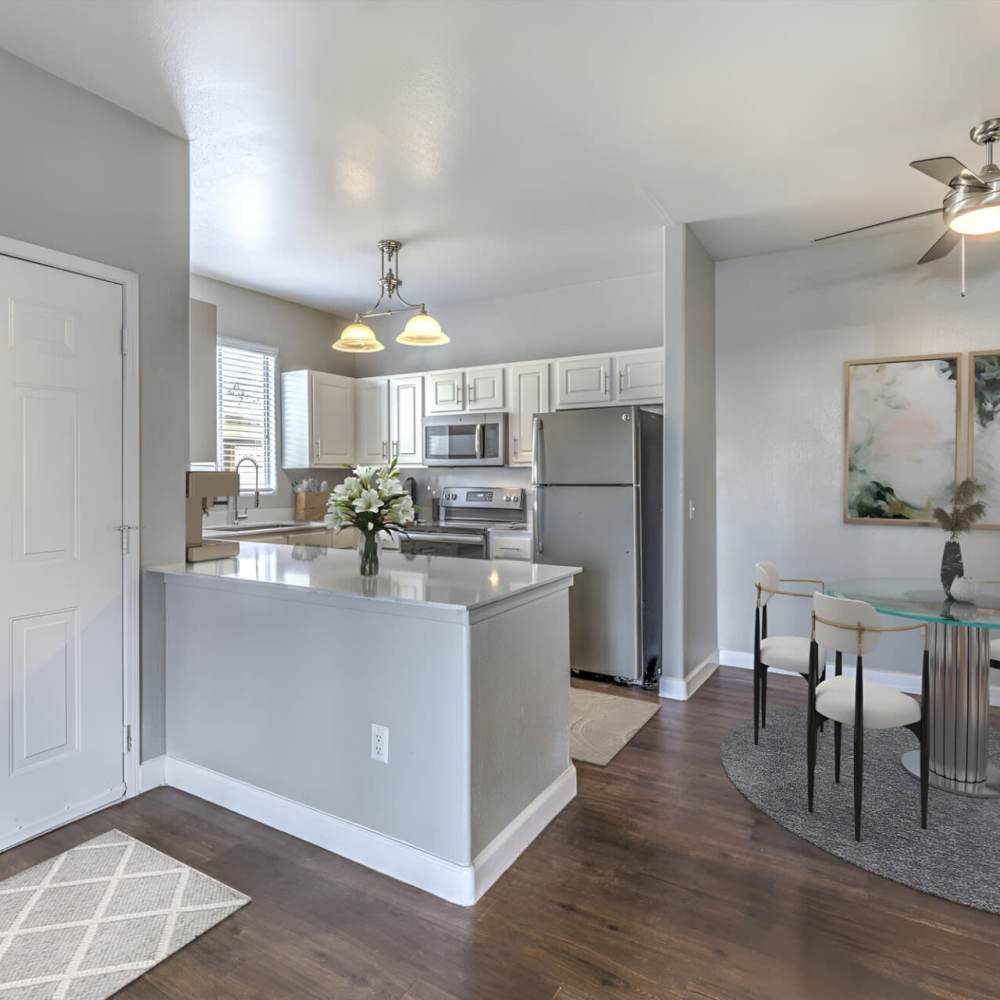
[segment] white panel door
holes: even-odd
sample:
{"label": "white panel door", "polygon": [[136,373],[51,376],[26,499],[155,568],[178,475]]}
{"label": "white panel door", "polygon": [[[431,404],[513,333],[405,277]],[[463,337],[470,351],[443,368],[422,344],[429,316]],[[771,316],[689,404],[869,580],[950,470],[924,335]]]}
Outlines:
{"label": "white panel door", "polygon": [[310,399],[313,446],[312,467],[336,467],[352,463],[354,455],[354,380],[347,377],[313,371],[310,375]]}
{"label": "white panel door", "polygon": [[617,398],[619,402],[658,401],[664,397],[664,352],[660,350],[652,350],[644,353],[617,356],[615,360],[617,372],[616,378]]}
{"label": "white panel door", "polygon": [[422,422],[424,377],[420,376],[390,378],[390,453],[398,459],[400,465],[421,465],[423,460]]}
{"label": "white panel door", "polygon": [[389,387],[387,379],[364,379],[356,382],[356,461],[360,464],[378,464],[386,461],[389,456]]}
{"label": "white panel door", "polygon": [[0,799],[0,850],[123,796],[123,557],[119,530],[123,517],[122,408],[122,291],[119,285],[0,255],[0,466],[4,470],[0,491]]}
{"label": "white panel door", "polygon": [[465,408],[465,373],[461,371],[451,371],[424,376],[426,411],[427,415],[457,412],[462,412]]}
{"label": "white panel door", "polygon": [[466,370],[465,377],[467,399],[466,410],[471,411],[500,411],[504,409],[504,369],[501,365]]}
{"label": "white panel door", "polygon": [[597,357],[595,358],[581,358],[559,359],[556,363],[556,404],[557,408],[582,404],[591,404],[611,401],[611,371],[612,361],[610,357]]}
{"label": "white panel door", "polygon": [[509,422],[510,446],[510,465],[530,465],[532,458],[532,437],[533,415],[549,411],[549,387],[550,367],[547,362],[510,365],[511,416]]}

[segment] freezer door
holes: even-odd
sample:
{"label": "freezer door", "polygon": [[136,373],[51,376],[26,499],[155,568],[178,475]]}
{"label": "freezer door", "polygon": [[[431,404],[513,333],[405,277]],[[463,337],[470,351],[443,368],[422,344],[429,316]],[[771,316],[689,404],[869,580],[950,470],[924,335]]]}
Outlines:
{"label": "freezer door", "polygon": [[567,410],[537,415],[535,423],[534,449],[536,453],[533,476],[536,483],[558,485],[637,484],[638,480],[636,413],[634,407],[605,407],[590,409]]}
{"label": "freezer door", "polygon": [[575,578],[570,593],[571,662],[573,669],[624,678],[634,682],[641,679],[639,596],[640,563],[637,548],[637,522],[638,488],[633,486],[538,486],[535,537],[537,563],[582,566],[583,572]]}

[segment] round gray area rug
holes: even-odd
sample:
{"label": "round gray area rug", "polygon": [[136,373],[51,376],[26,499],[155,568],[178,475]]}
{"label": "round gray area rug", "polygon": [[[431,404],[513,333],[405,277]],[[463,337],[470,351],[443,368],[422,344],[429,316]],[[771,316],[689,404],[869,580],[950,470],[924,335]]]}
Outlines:
{"label": "round gray area rug", "polygon": [[[864,788],[861,843],[854,841],[853,816],[853,755],[851,726],[843,729],[840,785],[834,783],[832,723],[818,737],[814,814],[807,810],[806,710],[774,712],[755,748],[752,720],[739,724],[724,739],[721,750],[722,764],[733,783],[749,801],[787,829],[824,850],[869,871],[923,891],[979,909],[1000,913],[1000,799],[976,799],[930,788],[927,831],[919,826],[919,782],[905,770],[899,757],[919,744],[907,730],[865,731]],[[1000,763],[1000,735],[991,731],[989,754],[994,763]]]}

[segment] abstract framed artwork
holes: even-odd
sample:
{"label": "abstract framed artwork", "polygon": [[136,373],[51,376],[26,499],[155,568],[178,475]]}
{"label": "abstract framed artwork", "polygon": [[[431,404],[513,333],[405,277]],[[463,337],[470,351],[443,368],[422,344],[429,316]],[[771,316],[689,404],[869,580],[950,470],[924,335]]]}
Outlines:
{"label": "abstract framed artwork", "polygon": [[953,483],[959,478],[959,438],[962,373],[959,354],[945,354],[849,361],[845,363],[844,521],[854,523],[933,524],[932,510],[945,500]]}
{"label": "abstract framed artwork", "polygon": [[1000,349],[970,353],[969,361],[969,383],[968,475],[987,487],[983,499],[987,506],[986,515],[977,527],[1000,529]]}

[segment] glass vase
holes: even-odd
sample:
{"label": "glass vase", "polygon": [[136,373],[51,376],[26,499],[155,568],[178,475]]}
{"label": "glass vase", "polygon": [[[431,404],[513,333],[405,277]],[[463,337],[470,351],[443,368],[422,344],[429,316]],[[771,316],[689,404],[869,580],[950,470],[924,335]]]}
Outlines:
{"label": "glass vase", "polygon": [[360,561],[360,573],[362,577],[370,577],[377,576],[379,572],[379,559],[381,544],[377,532],[371,532],[361,531],[357,548]]}

